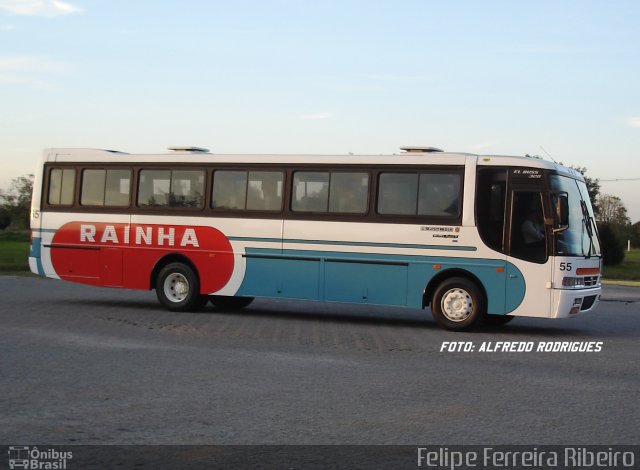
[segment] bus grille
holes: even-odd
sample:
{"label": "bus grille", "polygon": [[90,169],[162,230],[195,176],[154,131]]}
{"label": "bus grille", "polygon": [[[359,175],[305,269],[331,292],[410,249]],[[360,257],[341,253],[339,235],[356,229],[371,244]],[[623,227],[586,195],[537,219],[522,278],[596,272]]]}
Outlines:
{"label": "bus grille", "polygon": [[599,276],[597,275],[595,276],[588,276],[584,277],[584,285],[587,287],[597,286]]}
{"label": "bus grille", "polygon": [[588,296],[584,297],[580,310],[582,311],[590,309],[593,305],[595,301],[597,296],[595,295],[590,295],[592,296]]}

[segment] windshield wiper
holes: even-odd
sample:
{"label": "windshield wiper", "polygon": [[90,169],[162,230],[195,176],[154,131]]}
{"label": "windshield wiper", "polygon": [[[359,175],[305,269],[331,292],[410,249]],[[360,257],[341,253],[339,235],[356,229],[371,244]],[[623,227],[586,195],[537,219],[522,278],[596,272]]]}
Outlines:
{"label": "windshield wiper", "polygon": [[595,245],[593,241],[593,221],[588,211],[586,203],[581,199],[580,203],[583,215],[583,222],[589,237],[589,246],[588,253],[586,256],[587,259],[591,257],[592,253],[592,249],[594,249]]}

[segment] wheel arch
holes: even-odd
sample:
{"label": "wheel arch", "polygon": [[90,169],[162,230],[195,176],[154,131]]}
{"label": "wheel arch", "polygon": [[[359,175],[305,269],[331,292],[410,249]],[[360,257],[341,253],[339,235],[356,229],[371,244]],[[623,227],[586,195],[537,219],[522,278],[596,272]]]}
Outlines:
{"label": "wheel arch", "polygon": [[430,280],[425,288],[423,295],[422,306],[424,308],[430,305],[434,294],[439,284],[450,278],[459,277],[467,279],[477,285],[483,297],[485,305],[486,306],[488,301],[487,296],[487,292],[483,283],[476,275],[464,269],[458,268],[449,268],[437,274]]}
{"label": "wheel arch", "polygon": [[149,280],[149,290],[153,290],[155,287],[158,275],[162,268],[167,265],[171,263],[178,262],[188,265],[200,279],[200,274],[195,264],[191,259],[184,255],[179,253],[172,253],[165,255],[157,261],[152,270]]}

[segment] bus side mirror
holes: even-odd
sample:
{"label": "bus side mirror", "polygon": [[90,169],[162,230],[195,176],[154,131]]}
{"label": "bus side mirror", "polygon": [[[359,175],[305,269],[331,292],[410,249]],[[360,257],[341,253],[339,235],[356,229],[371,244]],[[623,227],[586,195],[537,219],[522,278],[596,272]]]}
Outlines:
{"label": "bus side mirror", "polygon": [[568,194],[565,192],[558,193],[554,193],[552,199],[553,203],[554,217],[554,232],[558,232],[566,230],[569,228],[569,215]]}

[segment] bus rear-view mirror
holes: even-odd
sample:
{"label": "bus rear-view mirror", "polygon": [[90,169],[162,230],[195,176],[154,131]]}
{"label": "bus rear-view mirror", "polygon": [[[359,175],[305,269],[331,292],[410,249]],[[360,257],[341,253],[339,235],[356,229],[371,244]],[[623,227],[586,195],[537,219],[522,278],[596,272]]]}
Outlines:
{"label": "bus rear-view mirror", "polygon": [[569,226],[569,215],[568,194],[565,192],[561,192],[553,194],[554,226],[554,231],[561,231],[566,230]]}

